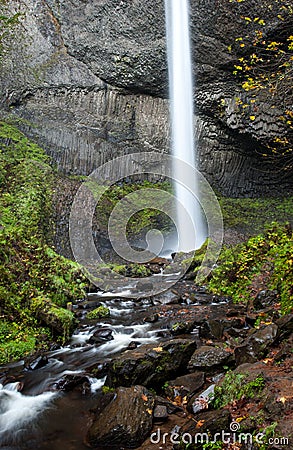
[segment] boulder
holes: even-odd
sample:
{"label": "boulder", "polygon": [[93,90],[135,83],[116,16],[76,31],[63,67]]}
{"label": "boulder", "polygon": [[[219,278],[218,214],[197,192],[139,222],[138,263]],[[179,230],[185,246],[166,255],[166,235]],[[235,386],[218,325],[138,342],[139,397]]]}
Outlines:
{"label": "boulder", "polygon": [[162,304],[166,305],[173,304],[178,304],[180,301],[180,296],[170,290],[167,291],[153,297],[153,300],[155,304]]}
{"label": "boulder", "polygon": [[113,332],[113,330],[106,328],[102,328],[97,330],[96,330],[89,340],[89,343],[94,343],[92,344],[99,343],[103,343],[106,341],[113,340],[114,338],[112,334]]}
{"label": "boulder", "polygon": [[235,352],[236,366],[240,365],[244,363],[251,363],[255,362],[259,359],[264,357],[267,353],[272,344],[276,341],[278,333],[278,326],[272,323],[271,325],[265,326],[260,329],[256,331],[247,338],[243,345],[235,348]]}
{"label": "boulder", "polygon": [[26,369],[29,370],[37,370],[47,365],[49,361],[47,356],[41,355],[34,359],[26,361],[25,366]]}
{"label": "boulder", "polygon": [[214,369],[218,368],[224,365],[231,364],[234,359],[234,355],[224,349],[219,347],[203,346],[197,349],[196,349],[191,358],[188,365],[188,370],[199,370],[210,371]]}
{"label": "boulder", "polygon": [[293,332],[293,314],[289,314],[283,316],[276,321],[276,323],[278,327],[278,340],[283,341],[281,340],[285,339],[290,336]]}
{"label": "boulder", "polygon": [[177,375],[186,372],[188,362],[196,347],[196,341],[185,339],[173,339],[161,343],[144,345],[134,350],[128,350],[111,361],[107,378],[105,384],[111,387],[124,386],[130,386],[139,383],[144,386],[161,387],[166,380]]}
{"label": "boulder", "polygon": [[104,447],[113,449],[130,448],[136,448],[142,444],[149,434],[152,428],[153,418],[154,398],[150,392],[144,387],[137,385],[130,388],[121,387],[117,389],[116,394],[113,399],[98,416],[94,418],[92,425],[88,431],[86,440],[89,445],[95,448],[99,448]]}
{"label": "boulder", "polygon": [[69,374],[65,375],[59,380],[54,384],[55,389],[69,392],[77,388],[83,390],[81,391],[90,390],[90,385],[89,381],[87,377],[83,375],[72,375]]}
{"label": "boulder", "polygon": [[156,405],[153,413],[154,422],[163,422],[167,420],[169,416],[167,408],[167,406],[163,405]]}
{"label": "boulder", "polygon": [[174,398],[179,395],[183,398],[184,396],[192,394],[198,391],[204,384],[205,380],[205,376],[204,372],[199,371],[179,377],[169,382],[168,381],[168,386],[166,389],[166,393],[170,399]]}
{"label": "boulder", "polygon": [[180,434],[188,433],[194,436],[198,433],[205,433],[209,432],[211,436],[223,431],[227,432],[231,431],[229,427],[231,420],[230,412],[226,409],[219,409],[221,410],[205,411],[201,412],[196,415],[193,419],[188,421],[183,427]]}
{"label": "boulder", "polygon": [[266,308],[270,306],[271,306],[278,301],[278,292],[275,290],[263,290],[258,293],[253,302],[253,304],[254,308],[258,310]]}

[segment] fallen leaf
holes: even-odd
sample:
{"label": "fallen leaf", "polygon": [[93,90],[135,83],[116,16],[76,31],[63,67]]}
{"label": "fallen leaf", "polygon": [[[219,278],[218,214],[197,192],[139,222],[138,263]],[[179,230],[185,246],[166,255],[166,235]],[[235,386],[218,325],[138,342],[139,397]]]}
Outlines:
{"label": "fallen leaf", "polygon": [[150,409],[145,410],[151,415],[152,415],[152,410]]}
{"label": "fallen leaf", "polygon": [[199,420],[196,425],[196,428],[198,428],[202,427],[205,421],[206,420]]}
{"label": "fallen leaf", "polygon": [[163,351],[163,348],[161,347],[156,347],[158,348],[153,348],[154,351],[159,352]]}
{"label": "fallen leaf", "polygon": [[272,362],[273,362],[273,358],[266,358],[262,360],[263,363],[268,364]]}
{"label": "fallen leaf", "polygon": [[146,402],[147,400],[148,402],[148,397],[146,395],[142,394],[142,397],[141,395],[142,400]]}

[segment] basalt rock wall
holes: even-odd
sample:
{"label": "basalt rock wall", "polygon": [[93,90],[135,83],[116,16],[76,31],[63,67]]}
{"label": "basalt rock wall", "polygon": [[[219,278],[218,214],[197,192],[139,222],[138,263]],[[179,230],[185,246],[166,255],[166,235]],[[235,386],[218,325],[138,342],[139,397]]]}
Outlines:
{"label": "basalt rock wall", "polygon": [[[19,23],[9,29],[3,42],[0,76],[2,114],[18,121],[20,127],[46,149],[60,170],[72,174],[88,174],[98,166],[116,156],[139,151],[169,152],[169,128],[166,50],[163,0],[86,0],[11,0],[2,6],[4,15],[19,13]],[[267,0],[245,0],[241,2],[225,0],[192,0],[190,5],[195,87],[195,132],[198,142],[199,167],[213,186],[225,195],[242,196],[288,194],[292,189],[292,170],[264,156],[268,144],[277,137],[287,136],[288,132],[278,120],[284,106],[281,97],[257,99],[257,113],[239,108],[239,99],[248,103],[236,77],[232,72],[242,50],[234,49],[235,40],[252,32],[243,17],[262,17],[264,21],[263,32],[284,40],[292,27],[292,14],[285,11],[281,26],[277,14],[275,2]],[[249,120],[252,113],[256,120]]]}

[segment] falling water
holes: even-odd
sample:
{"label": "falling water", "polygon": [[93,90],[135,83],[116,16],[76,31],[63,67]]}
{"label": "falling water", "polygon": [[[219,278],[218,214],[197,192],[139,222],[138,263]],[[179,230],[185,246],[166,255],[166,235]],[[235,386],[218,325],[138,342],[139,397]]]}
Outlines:
{"label": "falling water", "polygon": [[[196,152],[193,130],[193,93],[189,28],[188,0],[165,0],[167,40],[171,118],[172,152],[173,156],[195,168]],[[187,181],[187,173],[174,158],[173,169],[173,174],[177,204],[177,218],[178,250],[189,251],[200,247],[206,238],[206,226],[199,202],[199,195],[198,180],[192,174]],[[186,189],[186,180],[190,189]]]}

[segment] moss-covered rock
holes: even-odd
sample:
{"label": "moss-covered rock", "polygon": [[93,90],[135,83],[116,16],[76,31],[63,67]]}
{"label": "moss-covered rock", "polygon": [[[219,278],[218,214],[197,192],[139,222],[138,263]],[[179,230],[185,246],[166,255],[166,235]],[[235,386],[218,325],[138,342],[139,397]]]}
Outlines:
{"label": "moss-covered rock", "polygon": [[102,305],[98,307],[87,313],[86,317],[88,318],[86,319],[98,319],[102,318],[107,317],[110,315],[110,309]]}
{"label": "moss-covered rock", "polygon": [[154,345],[150,344],[144,345],[134,350],[130,350],[125,352],[116,358],[112,360],[106,381],[106,385],[111,387],[122,386],[130,386],[137,383],[150,387],[161,387],[165,381],[186,371],[188,362],[192,354],[196,347],[196,342],[188,339],[175,339]]}

